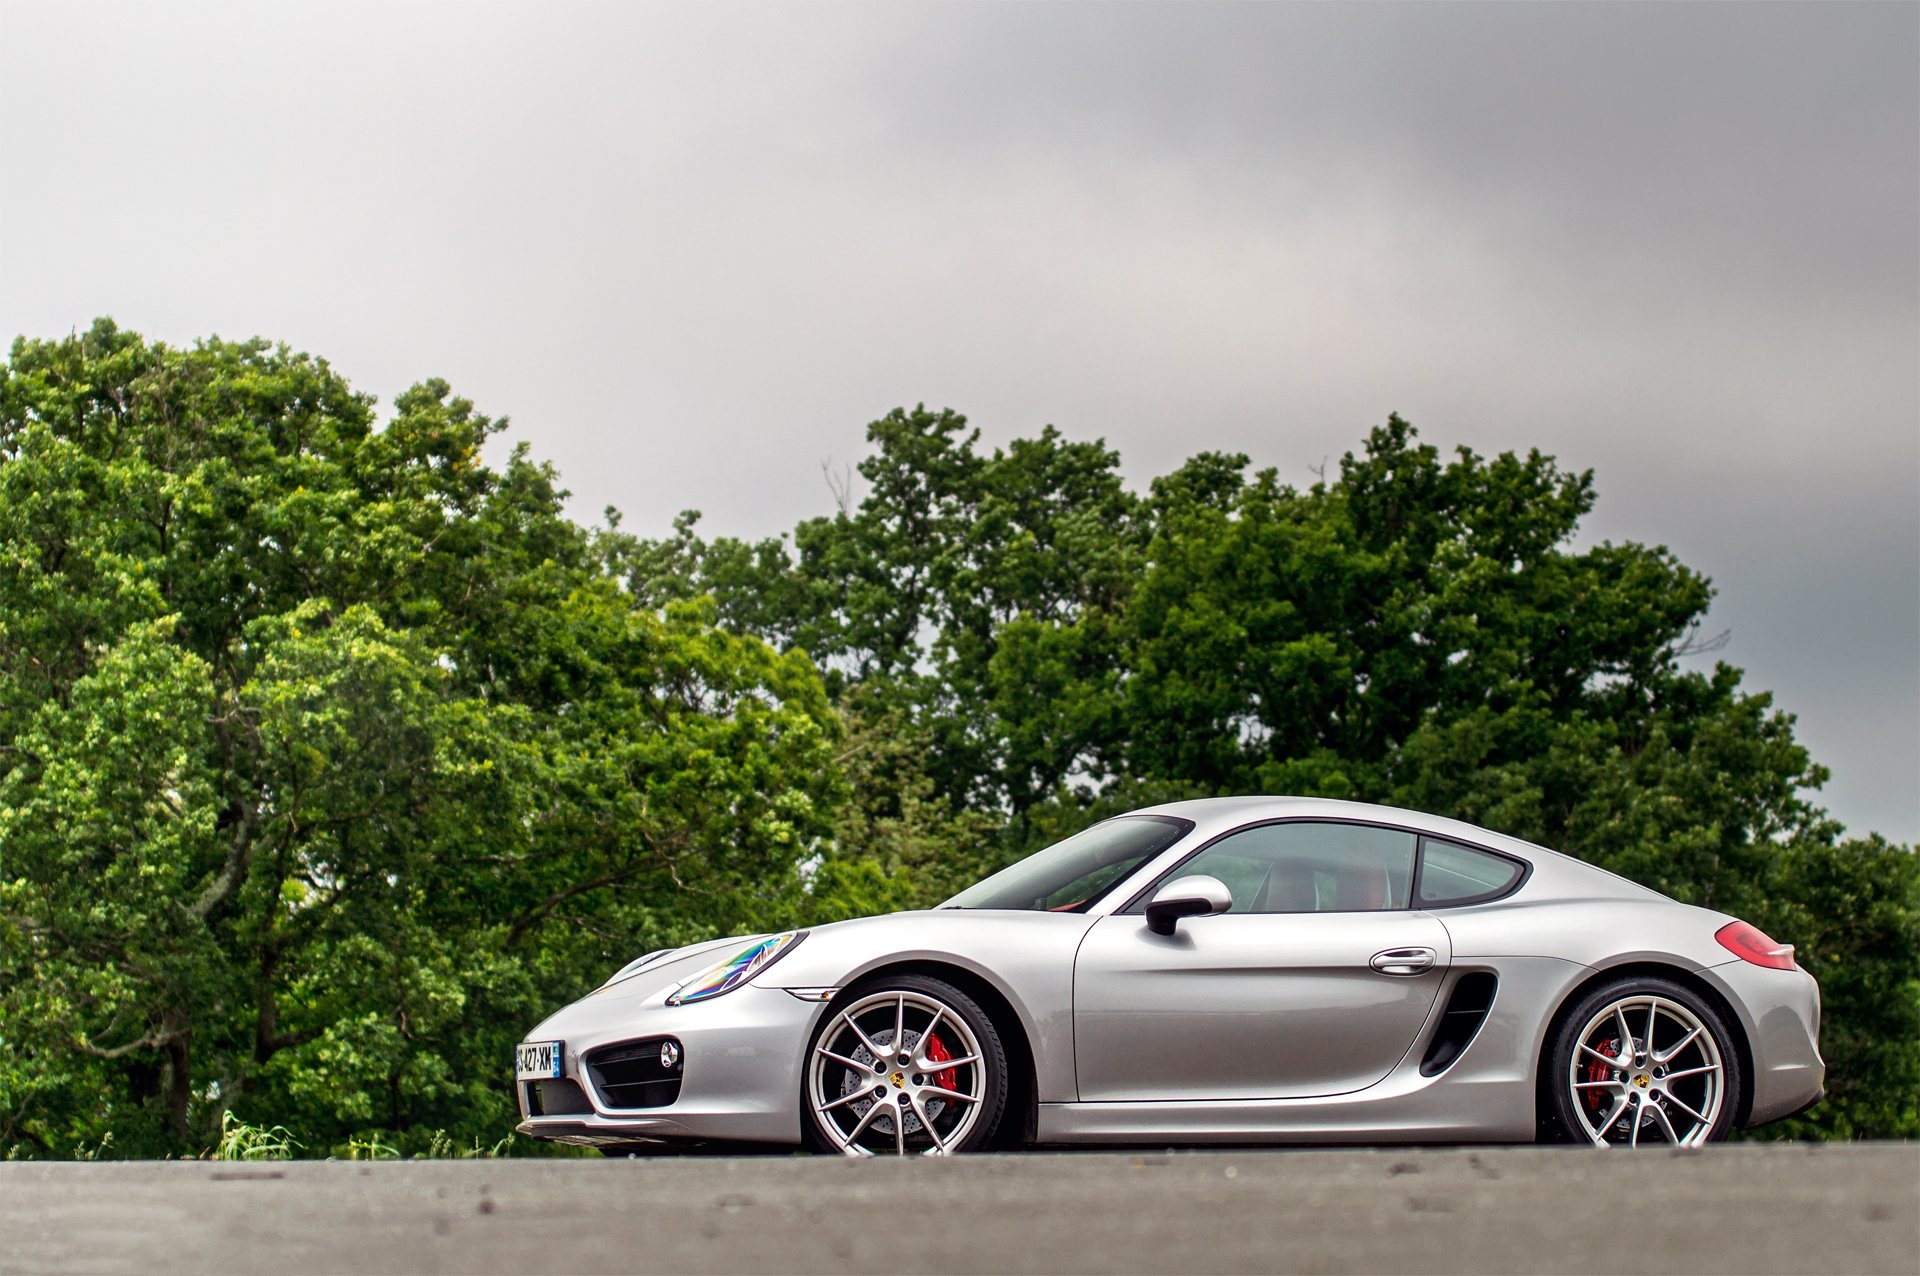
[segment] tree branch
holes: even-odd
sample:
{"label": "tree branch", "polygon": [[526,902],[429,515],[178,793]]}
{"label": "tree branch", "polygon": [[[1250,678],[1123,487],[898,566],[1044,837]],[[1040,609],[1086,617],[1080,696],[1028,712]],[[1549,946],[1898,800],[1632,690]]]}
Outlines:
{"label": "tree branch", "polygon": [[239,801],[240,815],[230,839],[229,851],[223,868],[188,911],[196,918],[204,922],[214,909],[234,894],[244,877],[251,858],[253,832],[257,818],[257,809],[251,802]]}
{"label": "tree branch", "polygon": [[638,873],[649,866],[645,861],[629,865],[597,878],[570,886],[550,896],[517,919],[510,928],[502,944],[503,949],[513,948],[525,932],[542,920],[555,908],[570,899],[617,883]]}
{"label": "tree branch", "polygon": [[86,1052],[98,1057],[111,1059],[123,1057],[138,1050],[160,1048],[173,1040],[176,1034],[159,1035],[150,1033],[146,1036],[116,1047],[104,1048],[97,1045],[83,1036],[79,1037],[79,1043]]}

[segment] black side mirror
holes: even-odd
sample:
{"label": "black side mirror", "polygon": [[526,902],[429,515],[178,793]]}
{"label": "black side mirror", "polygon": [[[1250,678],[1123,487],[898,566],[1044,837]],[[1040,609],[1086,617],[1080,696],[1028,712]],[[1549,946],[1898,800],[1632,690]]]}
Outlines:
{"label": "black side mirror", "polygon": [[1228,887],[1210,875],[1192,875],[1175,880],[1159,890],[1144,910],[1147,929],[1158,935],[1169,936],[1174,934],[1179,918],[1212,915],[1228,912],[1233,904]]}

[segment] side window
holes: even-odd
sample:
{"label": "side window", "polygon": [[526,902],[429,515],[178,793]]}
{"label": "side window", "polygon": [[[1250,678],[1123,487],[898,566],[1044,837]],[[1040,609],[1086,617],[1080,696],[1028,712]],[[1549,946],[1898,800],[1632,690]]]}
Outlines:
{"label": "side window", "polygon": [[1412,833],[1357,824],[1293,822],[1250,827],[1227,835],[1181,866],[1172,877],[1208,874],[1223,882],[1233,897],[1232,913],[1266,913],[1364,911],[1408,908],[1410,902],[1416,840]]}
{"label": "side window", "polygon": [[1420,869],[1415,898],[1418,907],[1429,907],[1464,904],[1492,898],[1505,893],[1514,886],[1525,871],[1524,864],[1481,850],[1428,837],[1423,839]]}

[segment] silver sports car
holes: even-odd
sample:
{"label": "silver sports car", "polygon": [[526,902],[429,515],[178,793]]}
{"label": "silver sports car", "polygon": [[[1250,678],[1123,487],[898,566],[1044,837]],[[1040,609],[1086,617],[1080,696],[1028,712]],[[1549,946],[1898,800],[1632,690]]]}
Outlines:
{"label": "silver sports car", "polygon": [[1822,1095],[1818,986],[1783,946],[1743,921],[1674,900],[1564,855],[1453,820],[1382,807],[1313,799],[1235,798],[1165,804],[1108,820],[994,874],[936,908],[647,954],[538,1026],[516,1050],[520,1132],[621,1151],[703,1144],[807,1145],[854,1155],[956,1152],[1023,1145],[1520,1141],[1555,1137],[1602,1146],[1697,1145],[1798,1112]]}

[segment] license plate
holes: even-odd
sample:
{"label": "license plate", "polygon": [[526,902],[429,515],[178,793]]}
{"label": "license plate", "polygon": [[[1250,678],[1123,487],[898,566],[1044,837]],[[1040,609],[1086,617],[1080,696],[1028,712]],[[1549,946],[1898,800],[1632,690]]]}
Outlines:
{"label": "license plate", "polygon": [[518,1044],[516,1052],[516,1080],[526,1080],[559,1078],[562,1074],[563,1042],[554,1041],[525,1043]]}

